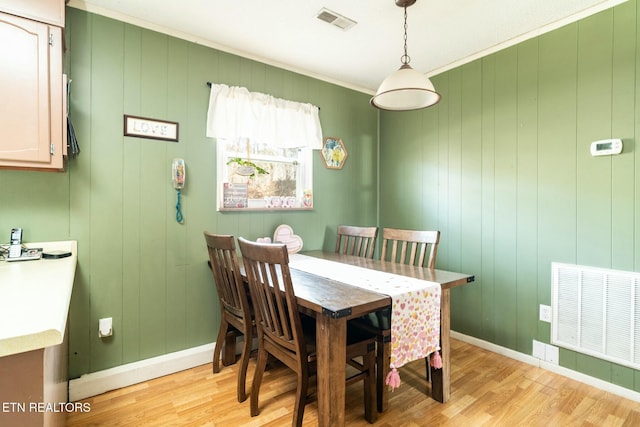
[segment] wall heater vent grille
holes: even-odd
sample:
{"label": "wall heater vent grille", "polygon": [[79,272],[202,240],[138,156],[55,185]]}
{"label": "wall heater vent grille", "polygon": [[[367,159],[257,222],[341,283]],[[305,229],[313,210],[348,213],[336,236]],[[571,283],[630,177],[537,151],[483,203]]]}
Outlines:
{"label": "wall heater vent grille", "polygon": [[552,263],[552,343],[562,347],[640,370],[640,273],[612,270],[558,263]]}

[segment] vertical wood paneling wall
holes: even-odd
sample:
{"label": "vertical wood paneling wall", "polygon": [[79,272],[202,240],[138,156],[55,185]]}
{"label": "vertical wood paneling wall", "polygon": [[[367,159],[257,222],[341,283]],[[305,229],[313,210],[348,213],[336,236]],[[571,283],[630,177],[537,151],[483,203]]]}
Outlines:
{"label": "vertical wood paneling wall", "polygon": [[[60,174],[0,170],[4,193],[0,205],[0,231],[23,226],[25,241],[78,239],[79,261],[70,312],[70,378],[91,372],[215,341],[220,315],[203,237],[203,230],[253,238],[272,235],[278,224],[287,223],[303,238],[305,249],[333,248],[337,224],[377,224],[377,197],[378,113],[369,106],[367,95],[182,40],[72,8],[67,8],[66,47],[66,71],[71,79],[70,113],[82,150],[78,158],[69,162],[68,171]],[[324,136],[341,137],[350,155],[342,170],[325,169],[318,153],[314,153],[314,212],[216,213],[216,185],[215,140],[205,137],[205,124],[209,95],[208,81],[236,85],[288,99],[320,106]],[[123,114],[179,121],[179,143],[123,137]],[[182,195],[183,226],[175,221],[176,194],[171,181],[171,160],[177,156],[186,159],[187,183]],[[98,339],[98,318],[114,317],[114,334],[112,338]]]}
{"label": "vertical wood paneling wall", "polygon": [[[441,230],[442,236],[437,267],[476,274],[476,283],[452,292],[453,329],[530,355],[532,339],[549,342],[550,326],[537,320],[539,303],[550,304],[550,262],[557,261],[640,271],[640,166],[635,141],[639,126],[640,64],[637,0],[631,0],[615,8],[440,75],[433,80],[444,99],[438,106],[421,112],[377,114],[368,104],[368,96],[303,76],[68,7],[66,71],[72,80],[71,114],[82,149],[79,158],[70,162],[67,173],[1,171],[0,231],[22,225],[26,241],[78,239],[79,261],[70,314],[70,377],[214,341],[219,319],[212,280],[207,267],[202,230],[254,237],[270,235],[278,224],[289,223],[304,239],[305,248],[331,248],[338,223],[372,225],[383,226]],[[324,135],[342,137],[350,154],[342,171],[325,170],[318,155],[314,160],[314,212],[221,213],[215,212],[215,142],[203,135],[208,95],[205,81],[220,82],[320,106]],[[640,372],[561,349],[561,365],[640,392]],[[123,113],[180,122],[180,142],[176,144],[121,136]],[[174,157],[186,158],[188,185],[183,194],[184,226],[175,222],[175,193],[171,186],[170,165]],[[612,137],[624,138],[625,150],[620,156],[593,158],[588,153],[590,141]],[[114,337],[102,340],[97,337],[97,320],[106,316],[114,317]],[[380,131],[380,174],[378,178],[377,127]]]}
{"label": "vertical wood paneling wall", "polygon": [[[436,267],[476,274],[476,283],[452,291],[452,329],[530,355],[533,339],[550,343],[550,325],[538,321],[538,304],[551,304],[551,261],[556,261],[640,272],[640,156],[636,142],[640,121],[638,2],[630,2],[437,76],[433,82],[444,97],[439,105],[417,113],[381,113],[380,226],[440,230],[442,234]],[[640,372],[561,348],[560,365],[640,392]],[[588,150],[592,141],[614,137],[624,139],[624,153],[610,157],[592,157]]]}

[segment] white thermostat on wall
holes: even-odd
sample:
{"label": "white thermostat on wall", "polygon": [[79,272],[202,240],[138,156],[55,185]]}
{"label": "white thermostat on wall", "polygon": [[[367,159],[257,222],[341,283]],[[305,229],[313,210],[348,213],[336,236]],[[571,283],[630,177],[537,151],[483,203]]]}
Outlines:
{"label": "white thermostat on wall", "polygon": [[599,156],[620,154],[623,148],[623,144],[621,139],[607,139],[605,140],[595,141],[591,143],[590,151],[592,156]]}

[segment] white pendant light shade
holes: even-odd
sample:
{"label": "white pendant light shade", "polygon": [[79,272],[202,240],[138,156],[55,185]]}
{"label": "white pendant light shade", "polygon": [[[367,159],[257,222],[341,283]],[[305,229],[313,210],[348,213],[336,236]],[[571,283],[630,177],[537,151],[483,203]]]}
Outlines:
{"label": "white pendant light shade", "polygon": [[377,91],[375,96],[371,98],[371,105],[382,110],[399,111],[404,111],[415,110],[425,108],[435,104],[440,100],[440,95],[436,92],[434,87],[430,80],[423,74],[415,70],[408,64],[403,64],[398,70],[390,75],[382,82]]}
{"label": "white pendant light shade", "polygon": [[401,67],[389,76],[382,82],[377,91],[375,96],[371,98],[370,104],[378,109],[394,111],[407,111],[425,108],[436,104],[440,99],[440,95],[436,92],[432,83],[425,75],[415,70],[409,65],[410,59],[407,46],[407,8],[415,3],[417,0],[395,0],[396,6],[404,8],[404,54],[401,58]]}

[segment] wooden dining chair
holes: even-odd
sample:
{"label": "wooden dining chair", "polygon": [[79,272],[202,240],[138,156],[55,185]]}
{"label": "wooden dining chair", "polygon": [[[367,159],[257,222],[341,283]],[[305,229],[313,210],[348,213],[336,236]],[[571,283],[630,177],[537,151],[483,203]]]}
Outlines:
{"label": "wooden dining chair", "polygon": [[[258,339],[258,357],[251,390],[250,406],[251,416],[256,416],[259,412],[258,397],[268,356],[272,355],[297,373],[298,378],[293,417],[293,426],[301,426],[304,414],[304,409],[308,398],[309,378],[317,373],[315,346],[315,319],[300,314],[289,268],[289,260],[287,248],[285,244],[257,243],[239,237],[239,243],[255,314]],[[347,385],[360,379],[364,380],[365,410],[365,418],[371,423],[375,422],[377,414],[375,408],[375,335],[364,335],[347,329],[347,362],[358,370],[355,375],[347,379]],[[353,359],[362,357],[362,362]]]}
{"label": "wooden dining chair", "polygon": [[345,254],[357,256],[365,258],[373,258],[375,250],[376,240],[378,232],[378,227],[373,226],[367,227],[340,225],[337,230],[337,236],[335,252]]}
{"label": "wooden dining chair", "polygon": [[[393,262],[430,268],[434,268],[440,235],[440,231],[423,231],[388,228],[383,228],[382,235],[381,261]],[[362,318],[356,319],[353,323],[370,331],[376,331],[377,337],[377,348],[376,359],[377,371],[376,380],[377,386],[378,410],[382,412],[386,409],[383,404],[388,400],[384,397],[388,391],[384,381],[389,371],[390,357],[390,340],[391,314],[389,309],[372,313]],[[430,369],[428,357],[426,360],[427,376]]]}
{"label": "wooden dining chair", "polygon": [[253,316],[245,285],[243,281],[236,252],[234,237],[230,235],[219,235],[211,234],[205,231],[204,234],[208,250],[210,263],[218,296],[221,313],[220,326],[213,356],[213,372],[217,373],[220,369],[220,354],[224,343],[226,353],[231,353],[235,359],[235,340],[238,332],[245,336],[240,359],[240,367],[237,382],[237,397],[239,402],[245,401],[247,397],[245,388],[246,376],[255,327]]}

